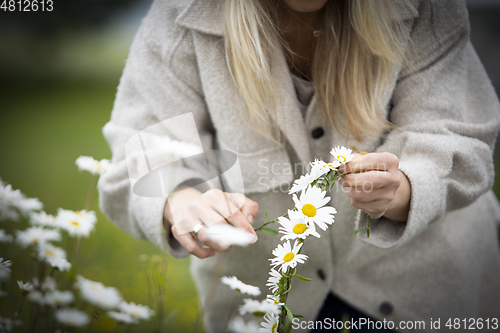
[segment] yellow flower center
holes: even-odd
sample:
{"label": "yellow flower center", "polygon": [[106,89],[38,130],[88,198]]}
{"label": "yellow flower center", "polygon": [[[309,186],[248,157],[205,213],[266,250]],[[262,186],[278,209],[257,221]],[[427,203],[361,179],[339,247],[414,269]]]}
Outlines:
{"label": "yellow flower center", "polygon": [[337,160],[338,160],[343,163],[347,160],[346,159],[344,156],[340,155],[338,157],[337,155]]}
{"label": "yellow flower center", "polygon": [[296,234],[301,234],[305,232],[307,228],[308,227],[304,224],[296,224],[293,229],[293,232]]}
{"label": "yellow flower center", "polygon": [[287,253],[284,257],[283,260],[286,262],[290,262],[292,259],[293,261],[293,259],[295,255],[294,253],[290,252],[291,253]]}
{"label": "yellow flower center", "polygon": [[46,256],[50,258],[50,257],[54,257],[55,253],[51,250],[47,249],[45,249],[45,252]]}
{"label": "yellow flower center", "polygon": [[140,318],[141,315],[136,311],[134,311],[130,313],[131,315],[132,316],[138,318]]}
{"label": "yellow flower center", "polygon": [[275,333],[276,331],[277,323],[275,323],[272,327],[272,333]]}
{"label": "yellow flower center", "polygon": [[311,204],[305,204],[304,206],[303,204],[302,210],[303,214],[309,217],[313,217],[316,215],[317,211],[315,207]]}
{"label": "yellow flower center", "polygon": [[80,226],[80,223],[76,221],[71,221],[70,223],[75,226]]}

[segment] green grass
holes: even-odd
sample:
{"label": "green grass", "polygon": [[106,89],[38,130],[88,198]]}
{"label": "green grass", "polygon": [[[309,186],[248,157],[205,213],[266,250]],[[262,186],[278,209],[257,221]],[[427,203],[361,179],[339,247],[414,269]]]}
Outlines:
{"label": "green grass", "polygon": [[[91,175],[77,171],[75,159],[81,155],[89,155],[99,159],[111,157],[111,153],[101,133],[102,127],[109,119],[115,94],[115,85],[62,84],[56,84],[3,88],[0,104],[0,157],[0,177],[30,197],[37,197],[44,203],[46,212],[55,214],[59,207],[76,210],[83,210]],[[148,296],[148,286],[144,271],[144,264],[139,262],[138,256],[144,253],[149,255],[160,254],[160,250],[147,241],[135,239],[110,222],[99,211],[96,195],[91,208],[97,212],[98,220],[95,232],[82,243],[77,272],[87,278],[118,288],[126,301],[154,306]],[[197,295],[188,270],[189,261],[169,258],[166,286],[166,312],[176,310],[177,314],[168,331],[173,332],[190,331],[197,315]],[[16,249],[12,257],[14,278],[27,279],[26,272],[28,268],[29,252]],[[128,327],[128,332],[147,332],[152,330],[151,323],[145,322],[139,325]],[[112,323],[103,322],[103,330],[111,328]],[[21,222],[18,227],[24,229],[27,222]],[[18,291],[17,284],[13,290]]]}

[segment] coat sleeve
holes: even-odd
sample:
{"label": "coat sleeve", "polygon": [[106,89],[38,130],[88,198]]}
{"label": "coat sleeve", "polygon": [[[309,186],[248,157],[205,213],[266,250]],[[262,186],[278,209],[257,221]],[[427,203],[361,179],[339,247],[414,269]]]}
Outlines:
{"label": "coat sleeve", "polygon": [[[407,176],[411,186],[410,212],[406,223],[392,221],[383,217],[372,221],[370,238],[359,234],[360,239],[382,248],[392,248],[406,243],[430,224],[437,221],[450,211],[468,206],[491,188],[494,180],[493,155],[494,144],[500,125],[500,111],[498,99],[481,63],[470,42],[468,17],[464,2],[449,1],[423,1],[419,10],[421,14],[415,21],[411,34],[410,63],[401,71],[392,97],[393,109],[390,115],[391,122],[396,125],[396,129],[389,133],[376,152],[391,152],[398,156],[400,161],[399,169]],[[361,211],[356,227],[366,226],[366,216]]]}
{"label": "coat sleeve", "polygon": [[[112,150],[112,164],[110,169],[99,179],[100,208],[109,218],[134,237],[147,239],[177,257],[189,255],[171,235],[169,229],[165,235],[163,224],[163,214],[166,198],[160,197],[139,196],[131,189],[134,182],[151,170],[161,166],[162,160],[150,155],[146,162],[144,147],[131,141],[140,133],[154,134],[161,144],[163,136],[182,141],[187,140],[183,129],[194,123],[183,123],[182,118],[174,117],[191,114],[188,119],[194,120],[195,128],[190,129],[195,138],[191,141],[206,150],[212,146],[213,131],[202,93],[196,62],[191,31],[175,25],[176,10],[165,9],[162,1],[156,1],[143,22],[133,42],[118,89],[110,121],[103,127],[103,133]],[[164,180],[164,189],[167,194],[182,183],[197,178],[205,179],[201,171],[194,166],[187,167],[182,165],[175,169],[175,175],[167,175]],[[173,126],[164,126],[173,118]]]}

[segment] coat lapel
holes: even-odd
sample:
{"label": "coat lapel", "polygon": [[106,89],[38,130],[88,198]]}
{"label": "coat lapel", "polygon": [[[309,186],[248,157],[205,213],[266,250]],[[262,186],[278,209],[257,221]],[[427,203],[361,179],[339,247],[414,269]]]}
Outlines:
{"label": "coat lapel", "polygon": [[[277,52],[273,52],[271,56],[271,73],[276,83],[281,100],[277,99],[277,121],[280,129],[296,152],[298,156],[303,163],[307,163],[311,160],[311,156],[308,133],[297,102],[297,99],[290,72],[280,45],[277,41],[275,45]],[[179,15],[176,20],[177,24],[203,33],[220,36],[224,36],[224,0],[193,0],[187,6]],[[395,12],[394,20],[404,20],[411,19],[419,15],[412,1],[416,3],[419,0],[396,0],[395,4],[397,8]]]}

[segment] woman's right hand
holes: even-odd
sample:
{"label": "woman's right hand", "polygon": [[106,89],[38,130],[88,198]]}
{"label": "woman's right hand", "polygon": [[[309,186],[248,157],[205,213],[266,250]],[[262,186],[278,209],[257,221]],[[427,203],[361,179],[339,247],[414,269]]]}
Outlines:
{"label": "woman's right hand", "polygon": [[207,237],[205,227],[200,230],[197,235],[198,240],[209,248],[205,248],[199,245],[192,233],[193,228],[200,223],[204,223],[205,225],[220,224],[227,224],[226,220],[231,223],[234,227],[241,228],[250,233],[255,234],[255,239],[252,244],[257,241],[257,236],[252,226],[253,221],[259,209],[258,204],[254,201],[239,193],[229,193],[223,192],[217,189],[212,189],[204,193],[190,187],[182,186],[177,189],[174,193],[170,195],[165,206],[164,215],[166,221],[165,228],[171,228],[172,234],[183,247],[190,253],[200,258],[204,258],[215,255],[215,251],[220,252],[228,251]]}

